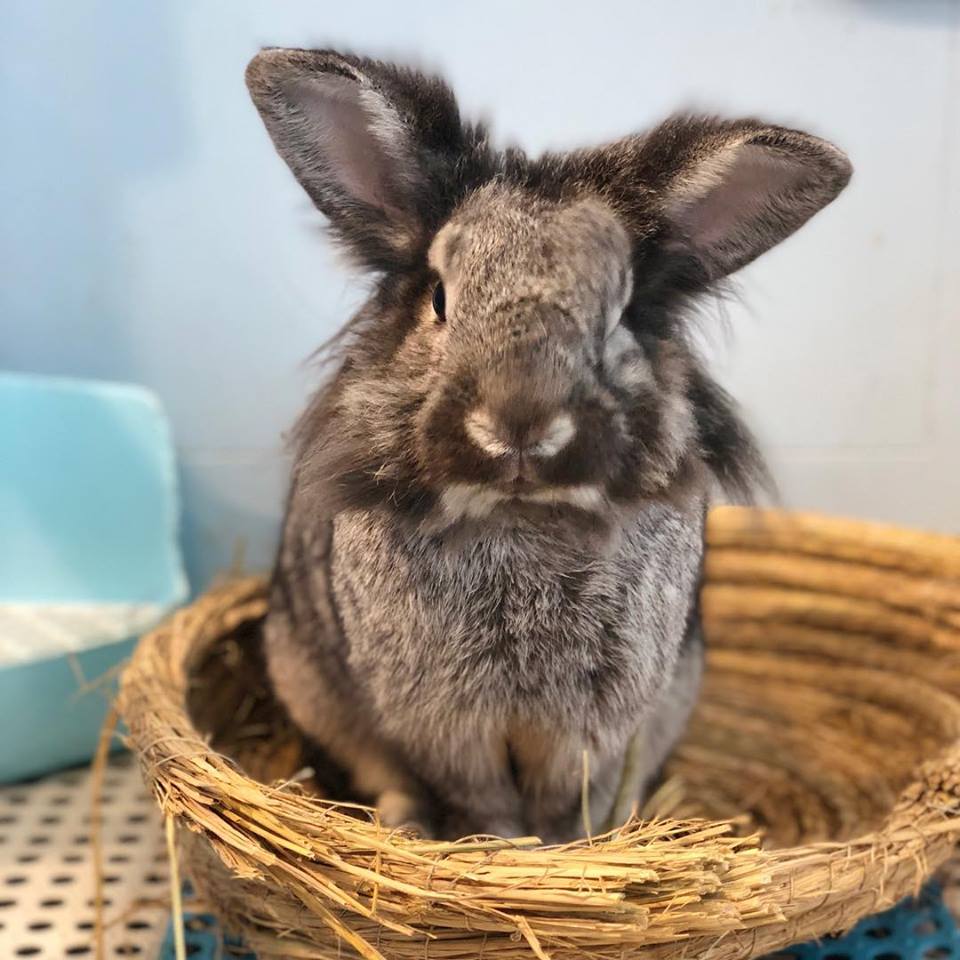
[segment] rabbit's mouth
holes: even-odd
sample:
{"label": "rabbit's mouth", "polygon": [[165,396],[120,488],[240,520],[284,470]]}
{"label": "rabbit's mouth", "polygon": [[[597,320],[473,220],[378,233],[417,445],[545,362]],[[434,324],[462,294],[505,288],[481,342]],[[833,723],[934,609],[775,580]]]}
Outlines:
{"label": "rabbit's mouth", "polygon": [[596,484],[584,484],[557,486],[539,485],[531,481],[524,481],[519,486],[513,481],[497,485],[457,483],[446,486],[440,497],[440,506],[445,519],[449,524],[467,519],[478,520],[504,510],[521,510],[550,508],[557,509],[565,508],[593,513],[601,512],[607,504],[607,498],[602,487]]}
{"label": "rabbit's mouth", "polygon": [[514,499],[521,499],[529,495],[535,494],[547,488],[532,475],[525,472],[519,472],[510,478],[494,484],[493,487],[507,498]]}

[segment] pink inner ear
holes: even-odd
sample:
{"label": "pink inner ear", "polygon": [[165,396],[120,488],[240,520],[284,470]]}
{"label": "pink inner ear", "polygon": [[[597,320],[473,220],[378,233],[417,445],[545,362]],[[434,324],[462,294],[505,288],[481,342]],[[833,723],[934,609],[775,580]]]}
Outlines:
{"label": "pink inner ear", "polygon": [[[390,197],[396,185],[396,176],[392,168],[395,158],[391,156],[390,145],[379,138],[374,130],[386,137],[400,130],[399,121],[375,92],[363,90],[356,81],[336,76],[326,76],[315,78],[300,78],[291,82],[288,89],[306,123],[310,146],[318,153],[318,173],[331,177],[350,199],[386,211],[396,211]],[[399,145],[392,145],[394,155],[399,152]]]}
{"label": "pink inner ear", "polygon": [[726,249],[736,260],[738,252],[745,255],[745,247],[758,247],[757,254],[777,240],[769,238],[771,206],[781,196],[789,192],[802,181],[806,170],[801,160],[775,148],[757,144],[746,143],[732,146],[706,161],[676,188],[668,204],[668,213],[692,245],[709,258],[728,259],[720,253]]}

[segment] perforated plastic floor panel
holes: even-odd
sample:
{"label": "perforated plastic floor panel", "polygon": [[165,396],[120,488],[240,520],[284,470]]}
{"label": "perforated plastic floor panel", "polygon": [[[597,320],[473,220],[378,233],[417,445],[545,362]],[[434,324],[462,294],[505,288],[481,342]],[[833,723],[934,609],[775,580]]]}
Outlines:
{"label": "perforated plastic floor panel", "polygon": [[[91,787],[89,770],[79,768],[27,785],[0,788],[0,960],[61,960],[94,956],[94,872],[90,830]],[[102,794],[104,886],[105,958],[141,957],[150,960],[158,956],[168,921],[168,877],[166,852],[155,803],[145,790],[136,767],[126,755],[113,759],[104,778]]]}

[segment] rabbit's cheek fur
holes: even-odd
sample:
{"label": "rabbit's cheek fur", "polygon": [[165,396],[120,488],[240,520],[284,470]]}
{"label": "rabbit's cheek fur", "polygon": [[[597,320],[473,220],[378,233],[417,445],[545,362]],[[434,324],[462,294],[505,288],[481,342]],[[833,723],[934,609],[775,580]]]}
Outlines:
{"label": "rabbit's cheek fur", "polygon": [[475,394],[469,383],[454,382],[442,386],[426,401],[418,417],[417,430],[419,467],[426,484],[435,487],[442,487],[450,483],[494,483],[499,477],[499,468],[495,460],[485,455],[467,435],[466,420],[475,402]]}
{"label": "rabbit's cheek fur", "polygon": [[[529,489],[511,489],[507,480],[515,468],[507,445],[496,438],[486,420],[482,393],[471,375],[442,380],[418,411],[416,428],[418,465],[423,482],[437,494],[438,506],[452,523],[463,518],[477,519],[497,511],[543,505],[599,512],[614,504],[634,506],[669,487],[694,447],[694,413],[687,396],[687,355],[674,344],[662,344],[651,359],[626,327],[616,327],[603,342],[603,364],[598,372],[584,366],[560,413],[551,415],[550,423],[568,427],[559,435],[563,441],[540,456],[532,454],[526,469]],[[527,379],[517,376],[520,392],[530,389]],[[556,435],[545,434],[547,442]]]}

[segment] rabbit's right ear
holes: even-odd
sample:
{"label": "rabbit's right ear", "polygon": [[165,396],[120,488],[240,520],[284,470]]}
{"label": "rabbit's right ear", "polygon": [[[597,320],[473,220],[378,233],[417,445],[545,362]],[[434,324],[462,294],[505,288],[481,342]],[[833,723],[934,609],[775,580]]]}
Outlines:
{"label": "rabbit's right ear", "polygon": [[439,218],[445,191],[444,172],[450,169],[462,147],[464,134],[453,94],[441,81],[386,64],[333,52],[271,48],[263,50],[248,64],[246,83],[276,148],[315,204],[329,220],[334,233],[365,266],[385,271],[413,261],[420,243]]}
{"label": "rabbit's right ear", "polygon": [[851,177],[851,163],[837,147],[811,134],[751,119],[728,120],[692,115],[677,115],[642,136],[629,137],[608,146],[571,155],[569,179],[592,183],[622,209],[639,237],[659,228],[665,252],[699,265],[691,280],[709,283],[728,276],[792,234],[840,193]]}

